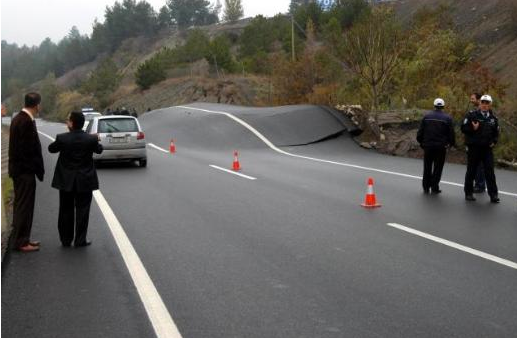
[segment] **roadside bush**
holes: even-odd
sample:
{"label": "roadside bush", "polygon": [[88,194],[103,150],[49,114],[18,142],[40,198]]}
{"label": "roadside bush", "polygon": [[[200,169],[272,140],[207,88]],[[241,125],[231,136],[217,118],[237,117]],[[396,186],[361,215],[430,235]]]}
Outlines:
{"label": "roadside bush", "polygon": [[178,54],[176,55],[178,58],[175,62],[194,62],[204,58],[207,52],[210,42],[208,35],[204,31],[200,29],[194,29],[189,32],[186,40],[184,45],[177,48]]}
{"label": "roadside bush", "polygon": [[144,90],[149,89],[153,85],[162,81],[166,79],[166,70],[164,64],[159,56],[155,56],[150,59],[139,65],[135,74],[136,82],[140,89]]}
{"label": "roadside bush", "polygon": [[502,127],[502,131],[500,137],[499,143],[494,150],[494,154],[497,159],[502,159],[506,161],[512,162],[517,160],[517,137],[514,130],[509,127],[507,129],[503,122],[501,123]]}
{"label": "roadside bush", "polygon": [[209,44],[207,52],[205,57],[211,65],[215,65],[220,68],[226,70],[227,72],[231,72],[235,71],[236,65],[234,61],[230,50],[231,46],[229,39],[226,36],[222,35],[213,39]]}
{"label": "roadside bush", "polygon": [[82,94],[77,91],[67,91],[59,94],[57,98],[56,107],[55,113],[49,117],[50,119],[63,122],[71,111],[80,111],[84,107],[97,107],[98,103],[92,95],[88,95]]}

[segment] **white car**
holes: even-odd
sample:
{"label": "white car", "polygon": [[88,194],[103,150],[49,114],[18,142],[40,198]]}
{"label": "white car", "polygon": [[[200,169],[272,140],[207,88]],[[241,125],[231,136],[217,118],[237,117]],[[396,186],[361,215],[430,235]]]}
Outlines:
{"label": "white car", "polygon": [[140,167],[147,167],[147,156],[145,135],[137,119],[130,116],[119,116],[112,115],[96,117],[91,120],[85,132],[91,134],[97,134],[104,150],[101,154],[93,154],[94,161],[101,162],[138,161]]}
{"label": "white car", "polygon": [[83,127],[83,129],[85,132],[90,122],[96,117],[98,117],[102,116],[102,114],[98,112],[90,111],[83,111],[83,114],[85,118],[85,123]]}

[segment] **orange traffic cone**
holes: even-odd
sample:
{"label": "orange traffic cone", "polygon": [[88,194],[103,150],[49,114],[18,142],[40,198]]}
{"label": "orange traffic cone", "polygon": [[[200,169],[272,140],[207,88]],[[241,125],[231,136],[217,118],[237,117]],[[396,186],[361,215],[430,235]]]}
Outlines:
{"label": "orange traffic cone", "polygon": [[381,207],[381,204],[378,204],[376,199],[376,195],[375,195],[373,186],[374,184],[373,178],[368,178],[368,186],[366,195],[365,200],[365,202],[361,205],[366,208],[374,208]]}
{"label": "orange traffic cone", "polygon": [[171,139],[170,143],[169,152],[172,154],[176,153],[176,147],[174,141],[174,139]]}
{"label": "orange traffic cone", "polygon": [[238,152],[236,151],[234,151],[233,168],[234,171],[239,171],[241,168],[240,163],[238,157]]}

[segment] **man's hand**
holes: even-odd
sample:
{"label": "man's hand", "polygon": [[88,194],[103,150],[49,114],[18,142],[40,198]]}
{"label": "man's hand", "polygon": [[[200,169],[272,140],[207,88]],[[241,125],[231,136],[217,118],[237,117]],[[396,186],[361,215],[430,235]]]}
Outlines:
{"label": "man's hand", "polygon": [[481,124],[477,121],[472,121],[472,125],[474,130],[477,131],[479,127],[479,124]]}

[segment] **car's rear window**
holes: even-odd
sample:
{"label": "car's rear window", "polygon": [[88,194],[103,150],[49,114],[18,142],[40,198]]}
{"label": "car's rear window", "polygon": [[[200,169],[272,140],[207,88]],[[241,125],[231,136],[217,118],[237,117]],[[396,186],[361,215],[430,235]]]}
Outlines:
{"label": "car's rear window", "polygon": [[139,132],[138,127],[136,121],[133,119],[103,119],[99,120],[98,129],[98,133],[106,133],[127,132]]}

